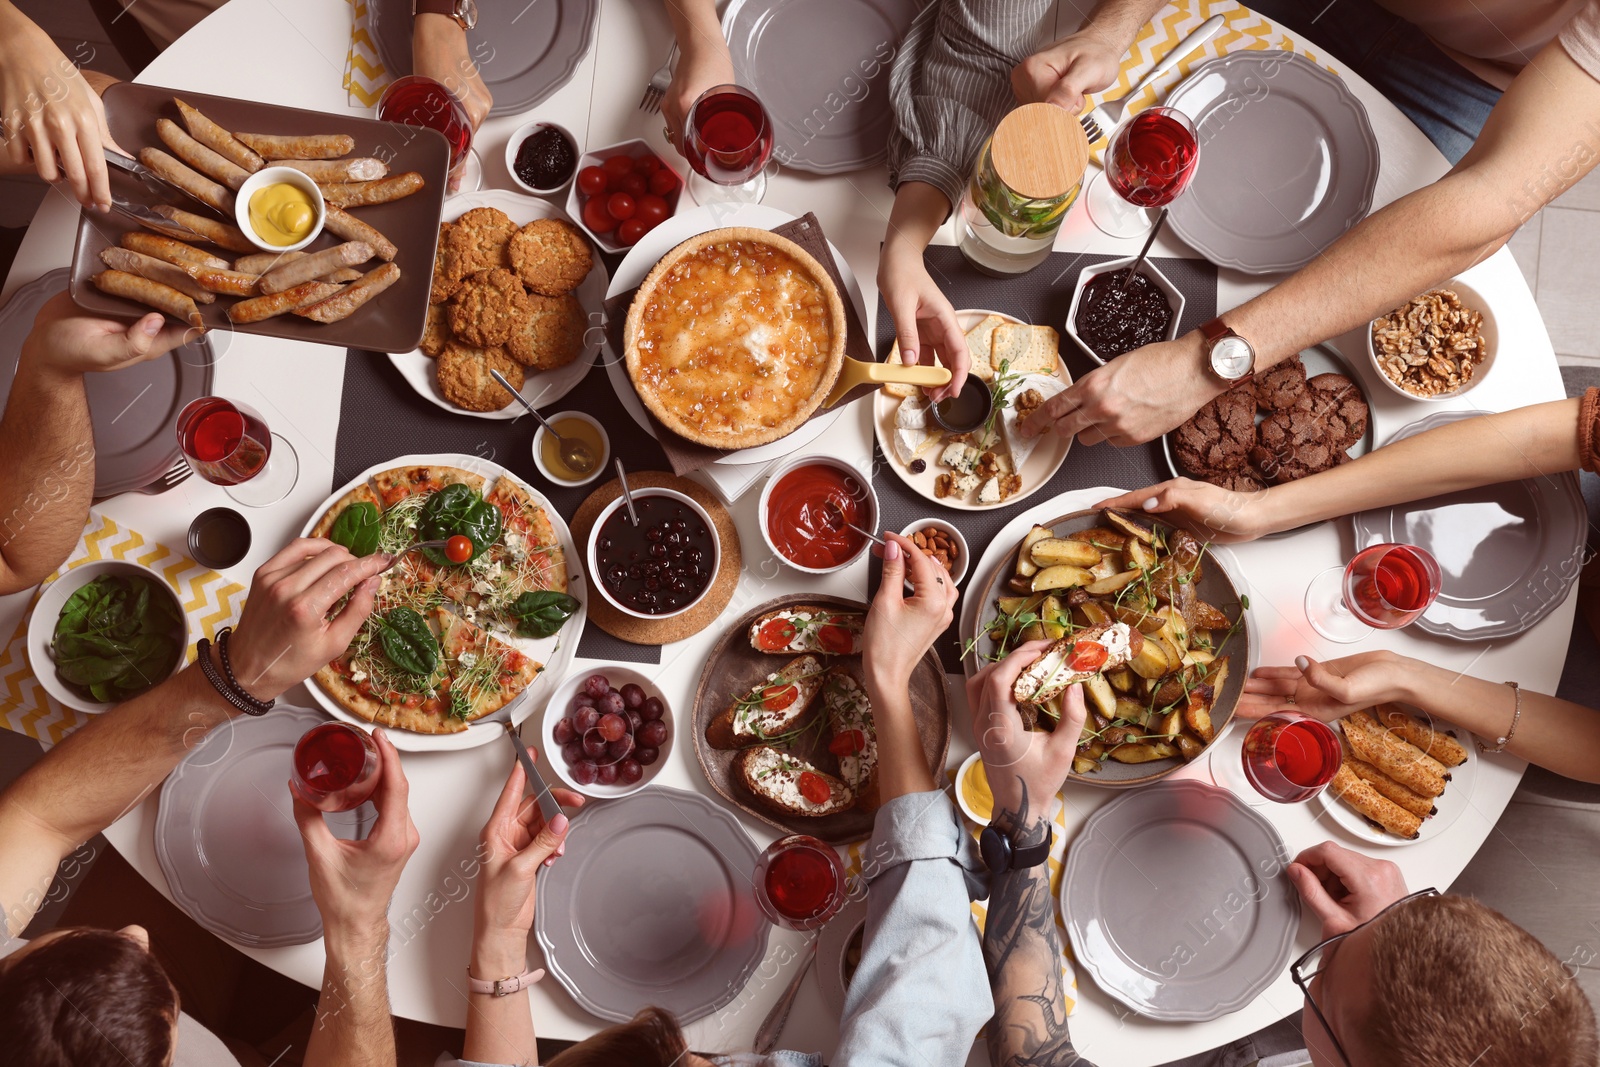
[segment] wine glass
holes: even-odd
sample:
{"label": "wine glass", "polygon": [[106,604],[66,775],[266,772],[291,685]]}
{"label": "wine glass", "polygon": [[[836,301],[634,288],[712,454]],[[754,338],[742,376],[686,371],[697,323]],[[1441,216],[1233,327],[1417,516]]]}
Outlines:
{"label": "wine glass", "polygon": [[1342,761],[1342,747],[1338,736],[1329,724],[1301,713],[1285,711],[1266,716],[1254,724],[1245,735],[1242,747],[1244,776],[1259,794],[1277,803],[1296,803],[1308,800],[1322,792],[1337,774]]}
{"label": "wine glass", "polygon": [[686,119],[683,139],[686,158],[694,172],[687,187],[697,203],[760,203],[766,190],[765,168],[773,149],[774,135],[771,120],[757,97],[749,89],[726,83],[706,90],[693,104]]}
{"label": "wine glass", "polygon": [[1438,563],[1426,550],[1407,544],[1379,543],[1359,551],[1344,568],[1333,567],[1315,576],[1305,594],[1306,617],[1315,631],[1328,640],[1341,643],[1359,641],[1374,629],[1395,630],[1413,623],[1434,603],[1440,592],[1442,575]]}
{"label": "wine glass", "polygon": [[769,921],[777,925],[800,931],[819,929],[840,910],[847,898],[845,871],[837,851],[825,843],[809,835],[793,834],[777,840],[764,851],[755,868],[754,891],[757,902]]}
{"label": "wine glass", "polygon": [[271,432],[259,414],[246,405],[211,395],[191,401],[180,413],[175,427],[180,448],[191,468],[205,480],[224,487],[230,497],[244,506],[263,507],[281,500],[294,488],[298,477],[298,457],[288,439]]}
{"label": "wine glass", "polygon": [[469,117],[459,99],[443,83],[420,75],[408,75],[393,82],[384,89],[377,107],[379,120],[437,130],[449,143],[451,151],[449,178],[453,186],[449,194],[476,191],[483,180],[481,162],[472,147],[473,133]]}
{"label": "wine glass", "polygon": [[380,755],[376,743],[366,731],[344,722],[326,722],[312,728],[300,737],[293,751],[291,789],[300,800],[324,812],[342,812],[358,808],[369,799],[376,790],[381,773]]}
{"label": "wine glass", "polygon": [[1107,235],[1122,238],[1135,238],[1147,232],[1151,225],[1144,208],[1158,208],[1169,204],[1190,184],[1198,162],[1199,146],[1193,122],[1181,112],[1169,107],[1149,107],[1121,126],[1105,151],[1103,172],[1092,179],[1085,198],[1090,220]]}

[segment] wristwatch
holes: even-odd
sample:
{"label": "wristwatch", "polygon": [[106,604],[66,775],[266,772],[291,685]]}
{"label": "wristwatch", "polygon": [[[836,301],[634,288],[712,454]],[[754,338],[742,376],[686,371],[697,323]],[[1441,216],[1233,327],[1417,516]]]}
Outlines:
{"label": "wristwatch", "polygon": [[1254,374],[1256,355],[1252,345],[1243,337],[1230,328],[1219,318],[1213,318],[1199,327],[1205,339],[1204,344],[1210,372],[1231,388],[1247,382]]}
{"label": "wristwatch", "polygon": [[1044,862],[1048,856],[1053,839],[1053,827],[1046,822],[1046,836],[1042,841],[1030,846],[1018,847],[1014,845],[1010,833],[997,827],[992,823],[984,827],[979,840],[980,852],[986,866],[991,873],[998,874],[1034,867]]}
{"label": "wristwatch", "polygon": [[527,970],[523,974],[488,981],[476,978],[468,970],[468,982],[470,991],[477,994],[501,997],[530,988],[545,976],[545,969]]}
{"label": "wristwatch", "polygon": [[443,15],[452,18],[465,30],[472,30],[478,21],[478,9],[475,0],[413,0],[412,9],[413,17],[423,13]]}

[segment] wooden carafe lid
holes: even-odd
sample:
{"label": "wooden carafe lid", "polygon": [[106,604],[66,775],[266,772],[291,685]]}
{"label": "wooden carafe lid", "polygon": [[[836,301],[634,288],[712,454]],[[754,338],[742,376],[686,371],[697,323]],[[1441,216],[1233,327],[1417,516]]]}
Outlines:
{"label": "wooden carafe lid", "polygon": [[1028,199],[1054,199],[1066,194],[1081,181],[1089,160],[1089,142],[1078,120],[1064,109],[1048,103],[1034,103],[1019,106],[1003,118],[992,136],[990,155],[996,175],[1013,193]]}

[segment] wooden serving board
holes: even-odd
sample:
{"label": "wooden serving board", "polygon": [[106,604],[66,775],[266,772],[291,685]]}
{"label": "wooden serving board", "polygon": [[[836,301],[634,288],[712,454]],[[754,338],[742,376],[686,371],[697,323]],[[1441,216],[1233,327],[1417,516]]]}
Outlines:
{"label": "wooden serving board", "polygon": [[[870,837],[876,814],[855,809],[824,817],[783,816],[759,803],[736,780],[731,768],[736,751],[713,749],[704,738],[707,724],[721,711],[791,659],[794,655],[761,653],[752,647],[748,638],[749,625],[762,614],[798,605],[813,605],[846,612],[867,612],[867,604],[842,598],[811,594],[790,594],[759,605],[737,619],[714,647],[703,669],[693,705],[692,729],[695,752],[707,780],[724,800],[783,832],[808,834],[838,846]],[[951,732],[944,669],[931,649],[912,672],[910,695],[925,758],[937,781],[941,780]],[[826,730],[801,737],[790,751],[832,774],[837,772],[837,759],[829,750]],[[828,666],[847,665],[860,678],[861,656],[823,656]]]}

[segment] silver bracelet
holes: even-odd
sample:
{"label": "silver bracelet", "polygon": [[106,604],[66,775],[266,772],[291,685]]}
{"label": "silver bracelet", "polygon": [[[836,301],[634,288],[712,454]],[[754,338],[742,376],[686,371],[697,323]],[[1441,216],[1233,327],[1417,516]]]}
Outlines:
{"label": "silver bracelet", "polygon": [[1522,706],[1519,682],[1506,680],[1503,684],[1511,688],[1514,694],[1514,714],[1509,728],[1504,736],[1498,738],[1494,748],[1485,748],[1480,744],[1480,750],[1490,753],[1500,753],[1504,751],[1514,735],[1522,713]]}

